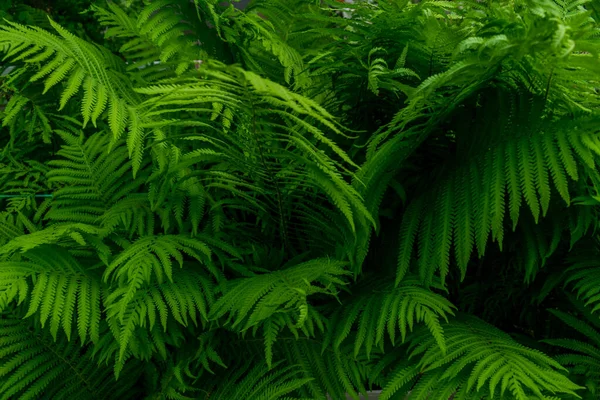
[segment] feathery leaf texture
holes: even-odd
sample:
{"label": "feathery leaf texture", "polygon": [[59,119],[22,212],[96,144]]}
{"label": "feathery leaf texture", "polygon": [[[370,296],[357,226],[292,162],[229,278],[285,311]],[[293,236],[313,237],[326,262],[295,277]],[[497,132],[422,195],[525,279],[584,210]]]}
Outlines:
{"label": "feathery leaf texture", "polygon": [[107,109],[110,116],[110,126],[115,137],[119,137],[124,130],[127,116],[122,110],[127,104],[134,105],[138,100],[121,73],[123,68],[122,61],[110,53],[79,38],[51,20],[50,23],[57,32],[58,36],[37,27],[28,27],[14,23],[9,23],[0,27],[1,36],[0,45],[7,48],[10,58],[17,59],[22,56],[29,65],[44,65],[29,80],[33,82],[44,78],[44,93],[55,85],[68,79],[67,86],[62,93],[61,106],[64,107],[68,99],[83,89],[83,100],[81,104],[81,112],[84,127],[90,120],[95,125],[101,114]]}
{"label": "feathery leaf texture", "polygon": [[558,362],[538,351],[524,346],[515,341],[507,334],[474,317],[462,315],[445,326],[446,352],[442,352],[434,338],[426,331],[415,334],[410,340],[409,357],[412,362],[408,365],[400,364],[392,373],[382,392],[382,399],[389,399],[398,391],[413,387],[412,391],[431,394],[445,398],[441,393],[447,393],[448,388],[452,388],[451,393],[456,391],[461,397],[484,395],[494,398],[494,394],[509,392],[512,399],[527,400],[532,395],[543,398],[542,390],[552,393],[563,393],[576,396],[575,390],[581,387],[572,383],[560,372],[563,368]]}
{"label": "feathery leaf texture", "polygon": [[[489,236],[501,247],[505,231],[505,215],[508,213],[513,231],[517,225],[522,206],[528,207],[536,223],[545,215],[550,205],[552,186],[567,204],[571,201],[568,178],[578,181],[581,170],[596,168],[596,159],[599,149],[594,120],[584,119],[579,121],[544,119],[540,113],[541,99],[534,99],[527,103],[515,103],[508,97],[499,104],[493,101],[483,107],[480,115],[466,129],[487,125],[488,142],[469,144],[479,150],[464,162],[459,161],[448,170],[433,188],[428,188],[408,206],[400,228],[400,250],[396,280],[398,284],[411,268],[412,253],[415,245],[418,249],[417,271],[424,282],[430,282],[438,269],[443,280],[447,277],[453,249],[455,260],[463,278],[475,246],[481,258],[485,253]],[[509,108],[511,117],[499,119],[492,116],[500,105]],[[483,139],[471,136],[476,132],[457,132],[457,140],[474,141]]]}
{"label": "feathery leaf texture", "polygon": [[565,284],[572,287],[578,298],[585,302],[585,306],[589,308],[591,313],[597,312],[600,308],[600,266],[594,253],[590,254],[585,254],[574,259],[574,264],[565,271]]}
{"label": "feathery leaf texture", "polygon": [[49,397],[59,399],[107,399],[111,398],[132,399],[139,395],[133,384],[139,373],[135,368],[128,368],[126,372],[129,381],[116,381],[110,370],[97,366],[93,360],[90,350],[80,348],[75,341],[59,340],[55,342],[51,337],[43,332],[33,331],[25,321],[9,317],[0,319],[0,349],[2,360],[0,372],[0,398],[5,399],[19,398],[24,399],[36,399],[42,397]]}
{"label": "feathery leaf texture", "polygon": [[545,339],[543,342],[564,350],[569,352],[556,355],[555,359],[565,367],[569,369],[570,373],[576,377],[583,377],[582,382],[589,390],[588,394],[590,398],[598,394],[597,389],[600,382],[600,324],[595,316],[591,314],[581,302],[576,300],[572,300],[580,312],[580,316],[576,317],[570,314],[557,310],[548,310],[559,320],[579,334],[584,340],[574,338],[552,339]]}
{"label": "feathery leaf texture", "polygon": [[600,107],[600,6],[592,0],[409,1],[253,0],[247,6],[219,0],[92,1],[54,0],[25,5],[0,1],[0,348],[0,399],[230,399],[267,400],[362,398],[369,390],[383,389],[381,398],[402,400],[543,399],[598,399],[600,383],[600,277],[597,263],[600,193],[598,120]]}
{"label": "feathery leaf texture", "polygon": [[[341,311],[334,316],[331,322],[332,329],[328,338],[335,348],[339,348],[353,328],[357,326],[357,331],[354,346],[354,356],[357,357],[364,345],[368,358],[374,346],[379,346],[382,352],[384,349],[384,337],[386,332],[393,345],[399,329],[401,342],[405,341],[407,334],[411,332],[416,323],[424,323],[444,353],[446,346],[443,326],[441,319],[447,321],[448,314],[453,315],[453,305],[442,296],[433,293],[420,285],[418,279],[405,279],[399,287],[377,281],[359,289],[363,294],[353,297],[350,303],[344,305]],[[328,345],[327,341],[324,346]]]}
{"label": "feathery leaf texture", "polygon": [[222,288],[223,296],[218,299],[211,310],[211,319],[226,317],[224,323],[234,328],[239,326],[240,331],[246,330],[276,313],[285,311],[287,309],[298,310],[298,325],[302,324],[305,317],[302,307],[306,304],[307,297],[316,293],[335,295],[339,287],[346,284],[344,277],[350,273],[343,269],[344,262],[326,259],[314,259],[277,271],[237,280],[227,281]]}
{"label": "feathery leaf texture", "polygon": [[102,299],[106,296],[106,286],[102,284],[100,276],[92,269],[85,268],[64,249],[44,245],[28,251],[23,256],[29,261],[0,261],[2,272],[2,310],[7,310],[9,303],[15,302],[19,305],[28,299],[28,309],[25,318],[36,315],[43,328],[47,322],[52,336],[56,341],[59,329],[64,331],[68,339],[76,331],[84,345],[89,337],[94,343],[99,341],[99,327],[101,316]]}

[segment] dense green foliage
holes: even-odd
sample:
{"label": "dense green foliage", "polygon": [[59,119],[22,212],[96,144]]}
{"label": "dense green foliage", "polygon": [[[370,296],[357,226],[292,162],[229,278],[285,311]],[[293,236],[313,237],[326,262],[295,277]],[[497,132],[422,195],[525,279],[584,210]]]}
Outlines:
{"label": "dense green foliage", "polygon": [[371,389],[382,389],[381,399],[597,399],[600,393],[600,246],[598,235],[600,136],[600,3],[594,0],[476,0],[438,1],[380,0],[349,5],[333,0],[254,0],[243,12],[220,0],[63,1],[6,4],[0,26],[0,333],[0,399],[327,399],[355,398]]}

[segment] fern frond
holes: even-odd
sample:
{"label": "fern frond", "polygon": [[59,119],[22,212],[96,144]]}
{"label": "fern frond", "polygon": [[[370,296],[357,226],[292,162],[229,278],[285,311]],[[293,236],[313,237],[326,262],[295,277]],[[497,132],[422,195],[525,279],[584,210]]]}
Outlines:
{"label": "fern frond", "polygon": [[307,384],[311,379],[302,377],[302,369],[295,365],[282,366],[282,362],[276,363],[275,367],[280,367],[274,369],[266,374],[264,372],[265,365],[262,363],[253,363],[253,360],[249,360],[233,367],[229,373],[223,375],[224,382],[234,382],[235,384],[224,384],[214,383],[210,384],[205,387],[206,395],[205,399],[218,399],[222,400],[238,398],[262,400],[291,399],[288,395]]}
{"label": "fern frond", "polygon": [[[263,400],[362,398],[373,388],[383,388],[382,398],[402,400],[512,400],[598,398],[600,280],[595,263],[600,194],[598,116],[600,105],[600,6],[588,0],[430,1],[251,0],[247,6],[219,0],[98,1],[83,15],[64,7],[74,0],[35,1],[44,11],[0,1],[0,16],[34,25],[0,21],[0,340],[0,398],[49,399],[109,398]],[[580,299],[571,310],[562,309],[570,288]],[[537,350],[544,339],[555,351],[552,358]],[[562,325],[539,314],[549,306]]]}
{"label": "fern frond", "polygon": [[[156,281],[162,283],[165,278],[172,282],[173,268],[173,259],[177,262],[180,268],[184,265],[184,255],[189,256],[207,267],[209,271],[217,277],[222,276],[221,272],[215,269],[211,259],[213,253],[209,244],[228,249],[227,245],[219,245],[219,241],[208,237],[204,241],[202,235],[191,238],[180,235],[163,235],[159,236],[144,236],[133,243],[117,256],[106,269],[104,275],[104,280],[136,282],[151,282],[151,275],[155,275]],[[235,252],[229,255],[236,256]]]}
{"label": "fern frond", "polygon": [[[30,261],[2,261],[2,284],[3,288],[2,309],[5,310],[8,304],[18,299],[18,304],[28,299],[28,310],[25,318],[35,315],[39,318],[42,329],[48,321],[51,335],[56,340],[59,329],[63,330],[69,340],[75,329],[79,334],[82,344],[86,344],[88,335],[92,342],[97,342],[99,338],[99,327],[101,316],[101,304],[107,289],[102,283],[99,275],[95,274],[93,270],[88,270],[79,263],[65,250],[50,246],[41,246],[26,252],[23,256]],[[31,292],[28,291],[30,283],[32,287]]]}
{"label": "fern frond", "polygon": [[410,338],[409,358],[417,358],[408,365],[400,364],[397,370],[392,373],[382,392],[382,399],[390,399],[393,394],[402,388],[405,394],[411,386],[426,393],[430,390],[445,390],[450,386],[457,389],[461,395],[471,397],[488,396],[492,399],[499,391],[501,396],[506,395],[516,399],[527,400],[534,396],[544,398],[545,394],[563,393],[571,396],[578,397],[575,391],[582,388],[572,382],[560,371],[565,370],[556,361],[540,352],[521,345],[506,334],[476,318],[461,315],[458,319],[444,326],[447,350],[444,354],[432,336],[426,330]]}
{"label": "fern frond", "polygon": [[[151,110],[151,116],[161,128],[174,123],[170,116],[184,112],[191,116],[188,122],[181,122],[182,147],[196,146],[195,151],[183,152],[178,162],[169,162],[169,175],[187,181],[180,171],[189,168],[188,174],[199,182],[217,203],[226,205],[243,200],[257,218],[276,220],[283,245],[294,248],[299,240],[305,240],[312,221],[307,221],[307,214],[322,220],[328,217],[316,207],[305,205],[314,203],[318,205],[333,204],[346,219],[346,225],[330,229],[348,230],[355,233],[358,224],[374,224],[373,219],[364,205],[360,195],[346,180],[353,164],[348,155],[330,138],[329,133],[345,136],[334,118],[316,102],[247,71],[207,63],[206,79],[187,83],[157,85],[137,90],[152,98],[143,105]],[[233,118],[227,117],[228,124],[222,133],[209,127],[202,136],[195,133],[196,126],[210,127],[211,122],[207,113],[214,114],[214,103],[221,104],[217,109],[230,110]],[[297,221],[303,227],[292,231],[289,221]],[[203,98],[205,102],[199,103],[198,98]],[[208,166],[220,165],[217,169]],[[227,171],[220,167],[227,165]],[[224,210],[226,217],[230,210]]]}
{"label": "fern frond", "polygon": [[[69,81],[62,97],[64,102],[78,92],[78,87],[83,85],[84,95],[81,109],[84,127],[90,120],[95,125],[98,118],[108,103],[109,113],[117,115],[122,121],[126,116],[119,111],[119,105],[123,102],[135,105],[138,101],[135,94],[120,74],[121,65],[114,56],[82,40],[51,20],[50,23],[59,36],[54,35],[40,28],[34,27],[28,27],[14,23],[9,23],[0,28],[1,35],[0,44],[10,49],[8,55],[12,58],[18,57],[23,51],[28,51],[25,61],[30,64],[45,63],[30,80],[34,81],[45,78],[45,91],[69,77]],[[114,136],[119,137],[122,132],[122,124],[111,124]],[[31,49],[35,49],[36,53],[32,53]]]}
{"label": "fern frond", "polygon": [[136,80],[147,82],[170,76],[174,73],[180,76],[193,65],[193,61],[205,59],[206,54],[194,41],[187,31],[194,28],[189,22],[184,22],[185,13],[191,11],[191,7],[171,0],[166,0],[153,3],[144,7],[136,18],[128,14],[123,8],[112,2],[108,3],[106,8],[93,5],[93,10],[100,24],[107,28],[105,37],[123,41],[119,49],[129,61],[128,70]]}
{"label": "fern frond", "polygon": [[[545,121],[529,105],[513,105],[512,117],[507,121],[497,121],[496,133],[502,140],[481,143],[476,146],[484,153],[474,154],[467,163],[458,162],[454,171],[445,175],[433,189],[425,191],[406,212],[401,227],[401,250],[398,263],[397,281],[401,282],[403,275],[408,271],[413,242],[418,234],[420,238],[418,245],[419,253],[418,268],[424,282],[431,281],[435,269],[439,269],[442,280],[447,276],[450,259],[447,255],[449,243],[453,244],[459,269],[464,277],[474,245],[478,245],[480,258],[485,252],[485,244],[489,235],[502,246],[503,224],[506,203],[514,231],[518,222],[523,199],[530,210],[536,223],[548,208],[550,189],[548,175],[552,175],[557,190],[568,204],[569,200],[567,176],[574,180],[579,179],[578,170],[583,170],[588,162],[577,156],[577,149],[588,149],[584,143],[589,141],[588,137],[595,137],[593,122],[589,120],[580,120],[578,129],[574,129],[571,121]],[[440,206],[447,211],[433,218],[433,211],[438,211]],[[429,212],[411,212],[411,207],[421,207]],[[484,108],[480,118],[491,118]],[[504,174],[499,171],[503,166]],[[506,200],[503,193],[507,193]]]}
{"label": "fern frond", "polygon": [[556,310],[548,310],[562,322],[581,335],[582,340],[578,339],[543,339],[544,342],[568,352],[562,352],[554,357],[555,359],[568,369],[576,377],[585,377],[582,383],[586,385],[591,394],[594,395],[600,382],[598,378],[600,375],[600,324],[595,316],[589,312],[588,308],[580,301],[571,298],[573,303],[579,311],[583,310],[578,317],[562,311]]}
{"label": "fern frond", "polygon": [[134,384],[139,374],[137,368],[127,367],[123,381],[116,381],[110,369],[97,366],[91,357],[91,351],[87,349],[81,350],[75,341],[66,341],[61,338],[55,342],[46,334],[32,330],[26,322],[18,319],[3,317],[0,321],[0,388],[1,398],[6,400],[15,398],[26,399],[51,398],[60,399],[108,399],[112,398],[133,399],[140,395]]}
{"label": "fern frond", "polygon": [[358,358],[352,356],[352,344],[345,344],[336,349],[323,347],[323,342],[307,339],[295,340],[291,339],[284,340],[280,339],[277,348],[278,354],[285,359],[287,363],[295,362],[299,364],[303,371],[303,375],[311,380],[301,390],[302,396],[306,398],[326,399],[327,395],[332,398],[343,398],[349,396],[354,399],[359,399],[359,393],[366,397],[366,387],[365,382],[367,377],[371,376],[372,364],[362,353]]}
{"label": "fern frond", "polygon": [[46,217],[56,221],[71,221],[84,222],[91,225],[99,226],[98,220],[109,207],[130,193],[136,191],[143,183],[147,173],[140,174],[136,180],[129,182],[123,179],[123,175],[129,173],[132,167],[128,157],[127,149],[121,145],[108,152],[107,148],[112,140],[107,134],[98,133],[86,138],[82,136],[78,137],[67,132],[57,132],[66,143],[57,153],[60,158],[48,162],[52,168],[48,175],[49,181],[61,186],[54,194],[52,206]]}
{"label": "fern frond", "polygon": [[574,264],[565,271],[566,278],[564,284],[572,285],[573,289],[577,295],[593,313],[600,309],[600,267],[597,262],[595,256],[589,258],[583,257],[576,259]]}
{"label": "fern frond", "polygon": [[99,244],[97,236],[101,236],[101,232],[95,227],[81,223],[71,223],[73,224],[51,225],[45,229],[33,231],[32,233],[21,235],[15,237],[7,243],[0,247],[0,254],[4,257],[8,258],[18,252],[25,252],[47,244],[58,244],[67,247],[75,245],[84,246],[88,245],[88,240],[90,243]]}
{"label": "fern frond", "polygon": [[374,345],[379,346],[383,352],[384,346],[384,336],[386,331],[393,345],[399,329],[402,343],[416,323],[425,323],[443,352],[446,347],[443,326],[439,319],[447,320],[447,314],[453,315],[453,306],[443,297],[420,286],[417,278],[403,280],[400,286],[396,287],[379,283],[356,288],[361,292],[368,292],[352,298],[349,304],[344,305],[343,310],[335,313],[331,323],[332,329],[328,338],[337,350],[349,334],[353,327],[358,328],[354,345],[354,357],[358,356],[364,346],[368,358]]}
{"label": "fern frond", "polygon": [[202,274],[193,271],[177,270],[169,281],[146,284],[136,281],[114,289],[105,299],[108,322],[114,329],[115,338],[119,347],[119,355],[116,367],[118,371],[125,364],[127,352],[132,351],[140,345],[141,339],[136,333],[137,328],[143,328],[149,331],[157,347],[165,346],[158,342],[162,336],[155,329],[159,324],[165,334],[168,328],[175,329],[170,322],[172,319],[182,326],[187,326],[190,320],[197,327],[199,319],[203,326],[207,320],[208,311],[213,302],[213,284],[211,280]]}
{"label": "fern frond", "polygon": [[216,301],[210,312],[211,319],[216,319],[228,316],[225,323],[242,331],[246,330],[274,314],[284,310],[297,309],[302,317],[301,308],[311,294],[320,293],[335,295],[337,287],[345,284],[343,277],[349,274],[343,268],[344,262],[326,259],[315,259],[274,272],[236,280],[227,281],[222,288],[223,296]]}

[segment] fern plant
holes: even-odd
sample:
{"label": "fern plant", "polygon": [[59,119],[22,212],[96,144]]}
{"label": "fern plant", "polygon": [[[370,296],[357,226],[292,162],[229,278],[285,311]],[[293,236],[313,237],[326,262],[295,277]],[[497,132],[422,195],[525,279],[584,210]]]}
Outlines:
{"label": "fern plant", "polygon": [[0,8],[7,15],[0,28],[0,398],[223,399],[357,399],[378,388],[383,399],[576,399],[597,397],[599,278],[597,236],[600,181],[599,94],[600,7],[592,0],[408,1],[252,0],[244,10],[219,0],[95,1],[80,15],[21,5]]}
{"label": "fern plant", "polygon": [[598,329],[600,325],[597,320],[597,316],[592,314],[581,302],[570,298],[571,302],[578,313],[579,317],[574,316],[573,313],[568,313],[554,309],[550,310],[551,313],[572,330],[572,334],[580,335],[583,339],[576,338],[554,339],[546,339],[545,342],[551,345],[564,350],[569,353],[561,353],[555,356],[557,360],[569,368],[571,372],[580,384],[585,386],[589,391],[584,395],[590,399],[598,395],[598,388],[599,384],[598,379],[600,336]]}

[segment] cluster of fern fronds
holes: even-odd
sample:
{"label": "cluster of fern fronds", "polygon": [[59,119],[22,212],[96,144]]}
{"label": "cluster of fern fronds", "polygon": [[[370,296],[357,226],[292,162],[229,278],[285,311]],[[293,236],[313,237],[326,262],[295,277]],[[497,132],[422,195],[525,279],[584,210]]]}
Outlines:
{"label": "cluster of fern fronds", "polygon": [[[600,394],[600,172],[600,6],[596,0],[389,0],[342,2],[334,0],[253,0],[244,11],[222,0],[97,1],[84,14],[96,22],[93,28],[54,19],[55,10],[26,8],[29,24],[20,24],[21,13],[0,23],[0,399],[345,399],[379,389],[382,399],[597,399]],[[102,34],[101,44],[88,33]]]}

